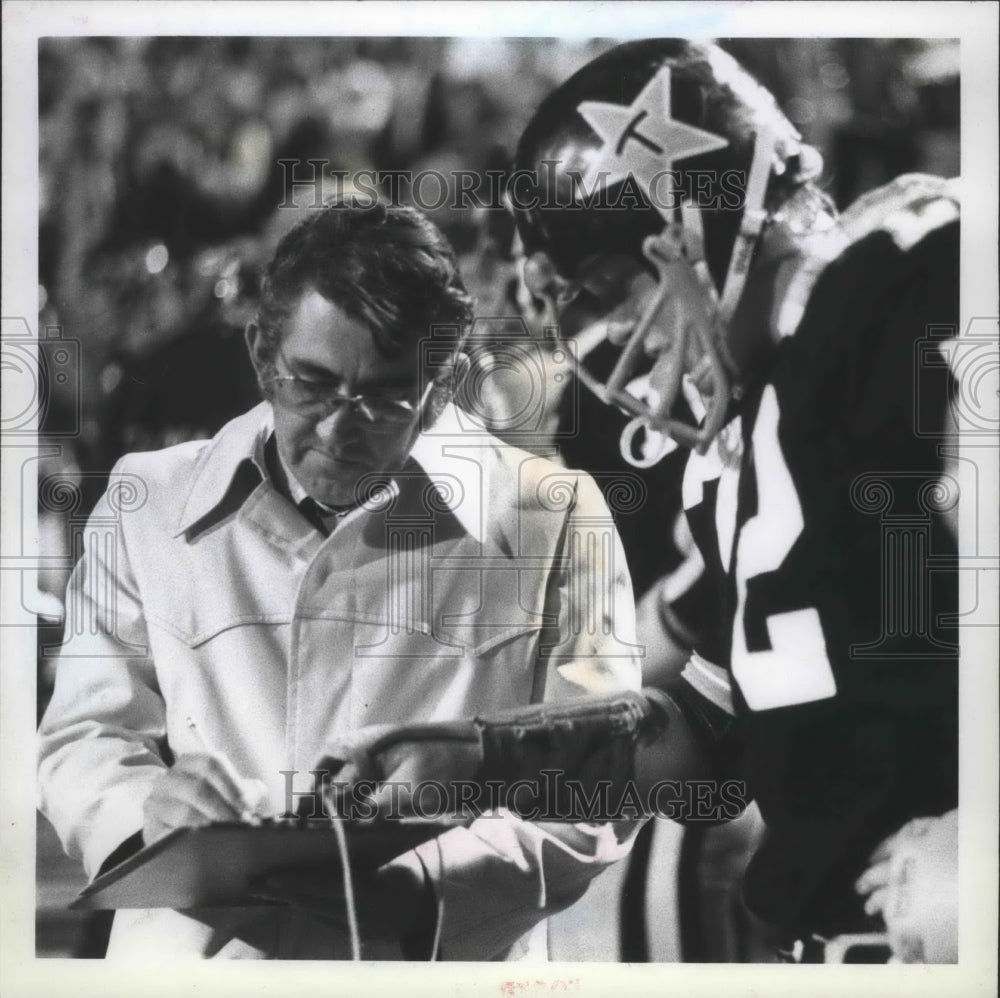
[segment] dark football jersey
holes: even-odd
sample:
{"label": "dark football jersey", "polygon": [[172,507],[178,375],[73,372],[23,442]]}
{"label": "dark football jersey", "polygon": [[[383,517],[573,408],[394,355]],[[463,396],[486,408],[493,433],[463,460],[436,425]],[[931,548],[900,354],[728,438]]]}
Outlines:
{"label": "dark football jersey", "polygon": [[[558,436],[562,458],[568,467],[587,471],[593,475],[609,504],[625,553],[635,595],[639,597],[660,577],[676,568],[682,558],[669,527],[680,514],[679,484],[683,474],[685,451],[679,447],[657,464],[649,468],[638,469],[627,463],[620,453],[620,435],[631,417],[609,407],[581,385],[570,385],[560,398]],[[620,351],[605,341],[586,352],[584,363],[593,377],[602,382],[606,380]],[[615,497],[624,488],[630,494],[639,494],[641,501],[629,503],[624,510]]]}
{"label": "dark football jersey", "polygon": [[915,815],[940,814],[957,804],[957,577],[954,540],[940,513],[957,495],[944,473],[940,449],[952,383],[946,364],[926,364],[927,356],[958,330],[958,203],[937,178],[910,177],[870,195],[841,219],[848,245],[815,276],[799,319],[775,348],[761,377],[747,388],[729,435],[741,432],[742,453],[692,455],[685,477],[685,509],[706,566],[698,654],[729,672],[736,762],[768,828],[744,878],[745,899],[756,915],[796,932],[835,932],[865,927],[852,886],[874,844]]}

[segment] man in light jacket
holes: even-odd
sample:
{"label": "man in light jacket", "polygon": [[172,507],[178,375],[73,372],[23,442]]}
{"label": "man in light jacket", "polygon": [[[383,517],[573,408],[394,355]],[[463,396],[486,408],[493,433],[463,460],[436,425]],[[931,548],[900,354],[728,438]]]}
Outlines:
{"label": "man in light jacket", "polygon": [[[472,311],[449,245],[435,227],[414,210],[380,204],[336,203],[314,213],[282,240],[265,278],[259,313],[246,338],[266,401],[226,425],[214,438],[122,458],[87,526],[84,549],[67,593],[67,629],[54,694],[40,727],[40,808],[91,878],[177,827],[240,819],[252,780],[266,788],[266,813],[287,811],[293,772],[300,793],[330,741],[371,723],[442,721],[529,703],[638,687],[631,586],[611,516],[593,480],[497,441],[449,401]],[[627,851],[634,825],[529,823],[505,812],[453,829],[384,866],[370,883],[357,886],[364,958],[425,957],[428,931],[440,917],[440,954],[447,959],[511,959],[546,956],[545,917],[580,898],[592,878]],[[279,905],[189,910],[126,910],[117,912],[107,955],[341,959],[349,954],[339,882],[314,888],[308,903],[289,889]]]}

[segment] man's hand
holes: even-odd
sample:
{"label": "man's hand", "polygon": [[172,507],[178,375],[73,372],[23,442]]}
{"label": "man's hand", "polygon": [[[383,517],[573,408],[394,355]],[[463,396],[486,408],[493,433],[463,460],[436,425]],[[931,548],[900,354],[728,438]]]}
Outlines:
{"label": "man's hand", "polygon": [[[429,882],[412,868],[386,865],[372,873],[354,873],[353,889],[359,932],[363,940],[382,939],[406,940],[419,930],[428,928],[432,931],[435,924],[435,895]],[[252,885],[252,894],[263,899],[283,902],[344,931],[349,925],[340,869],[311,869],[299,870],[274,870]]]}
{"label": "man's hand", "polygon": [[864,909],[869,915],[881,914],[886,924],[895,962],[912,963],[957,963],[958,939],[958,877],[957,810],[941,816],[914,819],[879,845],[870,858],[872,864],[859,879],[856,885],[857,893],[868,895]]}
{"label": "man's hand", "polygon": [[419,814],[413,805],[413,794],[419,785],[432,782],[442,790],[442,796],[434,795],[433,800],[442,802],[444,811],[454,811],[454,782],[476,779],[483,761],[479,738],[471,723],[460,721],[435,724],[411,725],[371,725],[331,742],[315,769],[331,772],[327,803],[336,814],[343,811],[342,802],[350,799],[352,787],[365,782],[383,785],[371,798],[381,813],[394,818]]}
{"label": "man's hand", "polygon": [[148,846],[176,828],[202,826],[216,822],[240,821],[249,812],[259,811],[262,802],[259,781],[243,780],[221,756],[205,755],[182,755],[172,767],[158,777],[144,805],[143,841]]}

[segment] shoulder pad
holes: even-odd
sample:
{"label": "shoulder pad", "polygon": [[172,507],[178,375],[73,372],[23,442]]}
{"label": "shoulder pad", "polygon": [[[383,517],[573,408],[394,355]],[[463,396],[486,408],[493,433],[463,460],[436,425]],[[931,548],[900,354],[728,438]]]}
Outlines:
{"label": "shoulder pad", "polygon": [[924,174],[909,174],[898,177],[890,183],[863,196],[840,216],[840,227],[850,244],[878,231],[888,232],[901,251],[907,251],[936,229],[959,218],[958,178],[946,179]]}

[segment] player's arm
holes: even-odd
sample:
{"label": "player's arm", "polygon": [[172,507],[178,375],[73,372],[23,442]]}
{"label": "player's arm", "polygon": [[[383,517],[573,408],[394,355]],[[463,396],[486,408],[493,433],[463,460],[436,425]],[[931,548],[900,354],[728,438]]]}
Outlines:
{"label": "player's arm", "polygon": [[[652,689],[514,709],[463,721],[396,726],[384,725],[366,727],[338,741],[317,767],[335,773],[331,786],[339,794],[366,782],[415,785],[432,780],[452,789],[451,805],[460,810],[463,786],[482,786],[496,780],[507,787],[529,784],[544,786],[543,772],[557,771],[578,782],[585,797],[606,784],[618,800],[631,783],[641,801],[651,801],[658,785],[669,782],[725,780],[725,743],[731,722],[727,715],[681,679],[668,691]],[[544,803],[529,793],[516,792],[509,796],[510,810],[531,814]],[[391,800],[393,806],[406,803],[397,793]],[[390,794],[375,798],[389,808]]]}
{"label": "player's arm", "polygon": [[644,650],[642,669],[644,685],[665,688],[676,680],[686,664],[697,641],[706,602],[710,597],[704,562],[687,525],[686,517],[683,512],[678,515],[672,540],[684,559],[675,569],[663,577],[636,603],[636,625],[637,637]]}

